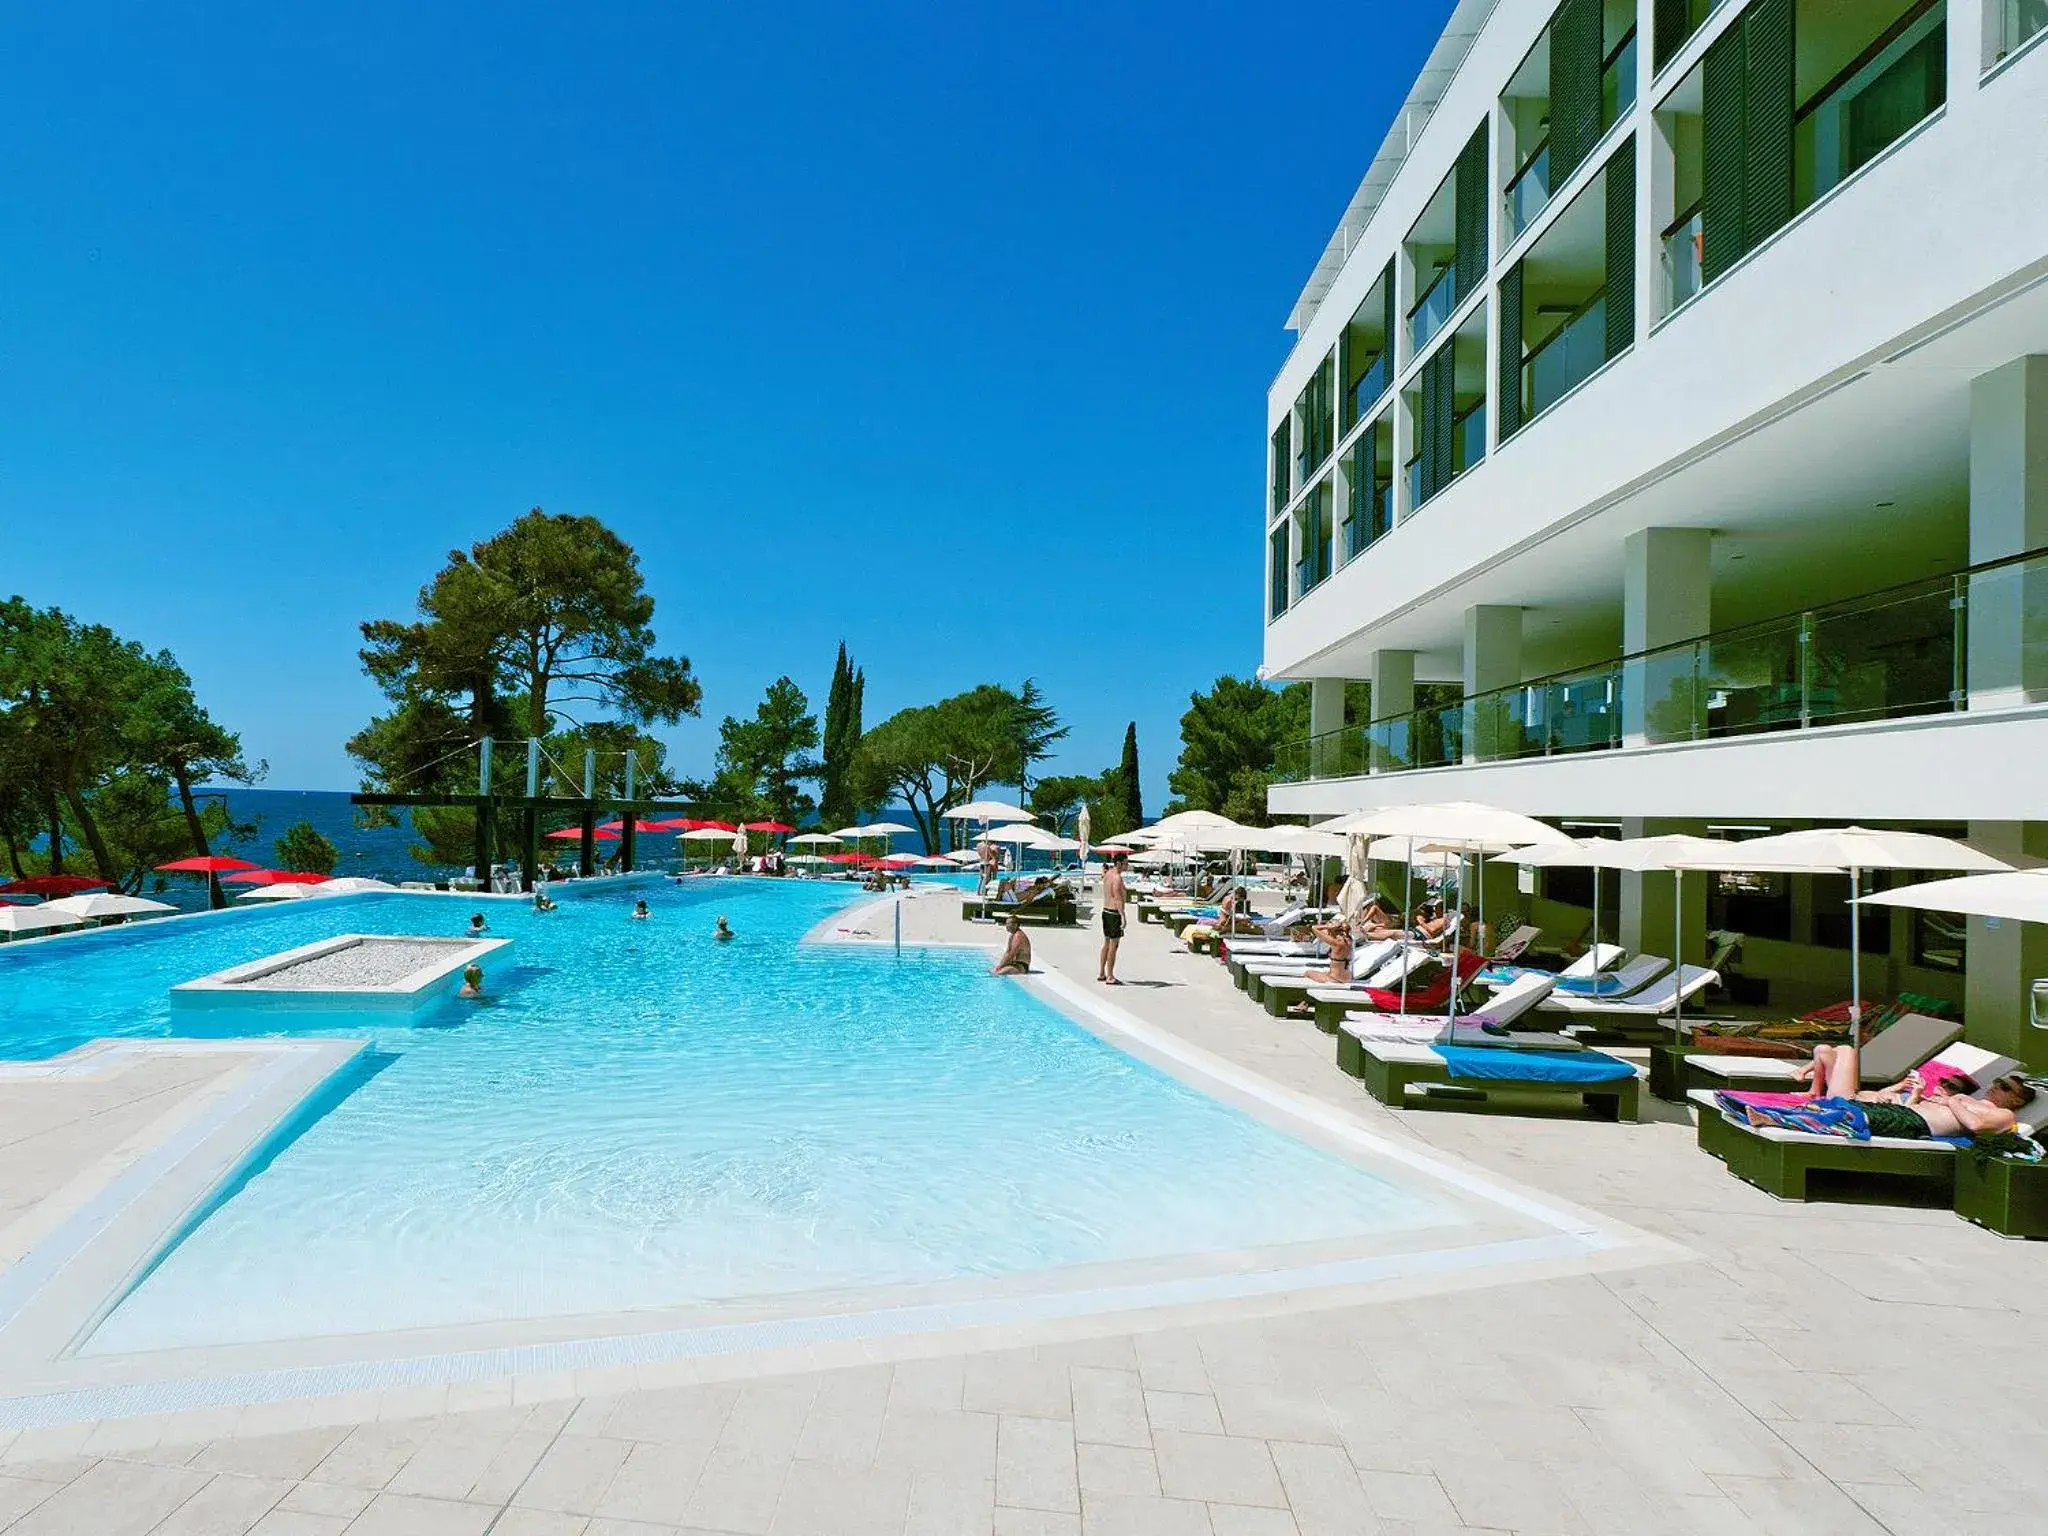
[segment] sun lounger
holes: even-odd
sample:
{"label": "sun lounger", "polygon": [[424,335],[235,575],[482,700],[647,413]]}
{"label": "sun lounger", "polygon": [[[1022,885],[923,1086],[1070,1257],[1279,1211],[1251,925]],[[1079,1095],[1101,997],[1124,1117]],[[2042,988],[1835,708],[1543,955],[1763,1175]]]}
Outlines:
{"label": "sun lounger", "polygon": [[[1369,1008],[1351,989],[1325,989],[1309,993],[1316,1006],[1317,1024],[1328,1033],[1340,1035],[1339,1046],[1343,1050],[1342,1035],[1347,1034],[1358,1040],[1433,1041],[1451,1022],[1446,1014],[1390,1014]],[[1455,1026],[1485,1034],[1485,1024],[1508,1028],[1518,1022],[1548,995],[1554,983],[1550,977],[1533,974],[1500,991],[1473,1015],[1459,1017]],[[1559,1033],[1544,1032],[1540,1038],[1561,1048],[1580,1048],[1578,1043]]]}
{"label": "sun lounger", "polygon": [[1410,1088],[1444,1087],[1489,1098],[1504,1094],[1576,1101],[1600,1119],[1632,1120],[1636,1119],[1641,1069],[1599,1051],[1559,1052],[1359,1040],[1348,1033],[1340,1033],[1339,1066],[1362,1081],[1376,1100],[1399,1109],[1411,1104]]}
{"label": "sun lounger", "polygon": [[1538,926],[1525,924],[1517,928],[1495,948],[1490,958],[1496,964],[1512,964],[1541,936],[1542,929]]}
{"label": "sun lounger", "polygon": [[1602,944],[1596,950],[1590,949],[1561,970],[1553,972],[1536,967],[1520,966],[1505,961],[1497,955],[1490,961],[1488,969],[1479,979],[1487,985],[1504,985],[1521,974],[1539,974],[1555,979],[1591,977],[1596,963],[1603,972],[1610,972],[1620,964],[1626,952],[1620,945]]}
{"label": "sun lounger", "polygon": [[[1909,1071],[1933,1058],[1962,1037],[1961,1021],[1908,1012],[1869,1038],[1858,1053],[1863,1084],[1877,1087],[1898,1081]],[[1799,1072],[1810,1063],[1810,1055],[1798,1060],[1774,1057],[1699,1052],[1681,1054],[1685,1077],[1683,1088],[1790,1088],[1799,1082]]]}
{"label": "sun lounger", "polygon": [[[1873,1178],[1898,1183],[1945,1202],[1953,1198],[1958,1152],[1969,1144],[1923,1138],[1874,1137],[1864,1142],[1773,1127],[1755,1127],[1725,1110],[1710,1089],[1697,1089],[1687,1095],[1697,1110],[1696,1129],[1698,1147],[1721,1160],[1732,1174],[1780,1198],[1803,1201],[1811,1197],[1813,1175]],[[2017,1061],[1958,1041],[1930,1059],[1968,1073],[1984,1090],[1995,1077],[2018,1068]],[[2048,1122],[2048,1095],[2040,1095],[2017,1116],[2022,1130],[2034,1135]]]}
{"label": "sun lounger", "polygon": [[[1444,1012],[1450,1004],[1453,983],[1448,969],[1420,985],[1410,981],[1405,990],[1402,985],[1402,974],[1410,975],[1424,960],[1438,960],[1442,958],[1424,950],[1410,950],[1408,966],[1385,982],[1377,975],[1357,990],[1356,1006],[1393,1014],[1433,1015]],[[1461,951],[1457,961],[1458,985],[1469,983],[1483,965],[1482,959],[1470,951]]]}
{"label": "sun lounger", "polygon": [[[1307,972],[1252,971],[1255,987],[1246,988],[1270,1015],[1281,1016],[1314,989],[1362,992],[1367,986],[1387,984],[1379,980],[1382,973],[1391,977],[1393,985],[1398,983],[1404,967],[1412,968],[1426,958],[1426,952],[1406,948],[1400,940],[1385,940],[1366,945],[1354,952],[1352,973],[1361,979],[1343,985],[1319,978],[1312,980]],[[1326,960],[1311,969],[1327,969]]]}
{"label": "sun lounger", "polygon": [[1668,958],[1642,953],[1630,959],[1618,968],[1580,975],[1560,974],[1554,998],[1560,1002],[1567,1000],[1590,1001],[1626,999],[1640,992],[1672,969],[1672,962]]}

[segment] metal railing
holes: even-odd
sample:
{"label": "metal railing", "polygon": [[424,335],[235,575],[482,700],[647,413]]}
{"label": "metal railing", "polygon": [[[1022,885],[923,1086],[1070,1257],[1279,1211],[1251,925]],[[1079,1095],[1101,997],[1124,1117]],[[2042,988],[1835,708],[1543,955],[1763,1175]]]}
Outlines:
{"label": "metal railing", "polygon": [[1459,299],[1456,262],[1445,264],[1410,312],[1411,346],[1414,351],[1420,352],[1438,332],[1457,306]]}
{"label": "metal railing", "polygon": [[1525,161],[1509,184],[1504,195],[1511,239],[1525,230],[1548,203],[1551,193],[1549,173],[1549,140],[1546,136],[1535,152]]}
{"label": "metal railing", "polygon": [[1525,361],[1523,371],[1524,421],[1534,419],[1604,365],[1606,358],[1606,312],[1604,292],[1593,296],[1585,305],[1539,345]]}
{"label": "metal railing", "polygon": [[[1277,760],[1281,781],[1712,740],[2048,701],[2048,549],[1936,577],[1465,698],[1461,704],[1425,709],[1332,734],[1356,738],[1348,745],[1320,737],[1290,744]],[[1342,773],[1314,770],[1343,764]]]}

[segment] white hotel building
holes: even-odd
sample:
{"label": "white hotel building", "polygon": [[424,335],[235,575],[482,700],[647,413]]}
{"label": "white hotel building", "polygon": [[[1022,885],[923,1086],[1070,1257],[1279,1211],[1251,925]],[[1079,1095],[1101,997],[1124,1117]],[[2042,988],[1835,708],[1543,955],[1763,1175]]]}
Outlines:
{"label": "white hotel building", "polygon": [[[1472,799],[1627,832],[1757,830],[1853,821],[1963,833],[1990,851],[2048,857],[2048,0],[1461,0],[1292,311],[1295,348],[1268,393],[1265,675],[1312,681],[1312,739],[1285,748],[1270,808],[1313,817],[1401,802]],[[1975,1037],[2048,1065],[2048,1034],[2022,1029],[2024,982],[2048,972],[2048,938],[2038,929],[1901,914],[1864,925],[1869,990],[1920,990],[1966,1001]],[[1810,1005],[1847,994],[1846,879],[1690,880],[1689,950],[1714,926],[1746,933],[1741,970],[1771,982],[1773,1004]],[[1672,942],[1669,877],[1617,880],[1619,936],[1660,953]],[[1586,883],[1554,872],[1531,894],[1503,867],[1488,900],[1583,928]]]}

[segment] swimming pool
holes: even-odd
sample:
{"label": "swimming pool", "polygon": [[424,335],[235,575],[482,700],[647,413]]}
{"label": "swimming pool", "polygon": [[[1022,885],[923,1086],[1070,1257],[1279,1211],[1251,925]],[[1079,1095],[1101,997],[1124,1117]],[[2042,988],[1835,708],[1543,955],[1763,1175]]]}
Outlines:
{"label": "swimming pool", "polygon": [[[540,915],[517,903],[489,906],[491,932],[514,941],[483,1006],[450,1002],[403,1026],[377,1015],[277,1014],[282,1032],[370,1037],[378,1054],[331,1107],[229,1188],[102,1322],[83,1350],[96,1354],[731,1303],[809,1292],[1024,1274],[1064,1266],[1357,1238],[1465,1222],[1460,1206],[1295,1139],[1118,1051],[1017,985],[989,977],[979,952],[799,944],[806,932],[860,895],[838,883],[705,881],[605,891]],[[0,1056],[46,1056],[90,1038],[229,1027],[170,1008],[171,984],[337,932],[457,934],[472,908],[444,898],[382,895],[296,903],[263,915],[173,923],[0,953]],[[722,912],[740,937],[722,946],[710,932]],[[654,919],[630,921],[631,899],[645,894]]]}

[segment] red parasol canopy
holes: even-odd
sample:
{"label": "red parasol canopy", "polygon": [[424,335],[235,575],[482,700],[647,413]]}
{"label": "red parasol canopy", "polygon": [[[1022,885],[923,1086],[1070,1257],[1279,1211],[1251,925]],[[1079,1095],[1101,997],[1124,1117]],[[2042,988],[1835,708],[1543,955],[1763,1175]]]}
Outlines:
{"label": "red parasol canopy", "polygon": [[76,875],[56,874],[29,876],[0,885],[0,893],[60,897],[95,889],[110,888],[112,883],[106,880]]}
{"label": "red parasol canopy", "polygon": [[311,884],[324,883],[334,877],[329,874],[307,871],[292,871],[261,869],[255,869],[246,872],[227,875],[221,883],[254,886],[267,886],[287,884]]}
{"label": "red parasol canopy", "polygon": [[795,827],[773,820],[748,822],[744,824],[744,830],[778,834],[793,832]]}
{"label": "red parasol canopy", "polygon": [[734,824],[725,821],[690,818],[685,818],[672,824],[675,829],[687,831],[704,830],[714,830],[732,832],[739,830]]}
{"label": "red parasol canopy", "polygon": [[[665,821],[656,821],[640,820],[635,822],[635,830],[639,833],[661,833],[676,830],[674,825]],[[619,819],[600,824],[596,829],[599,834],[608,834],[617,835],[623,831],[624,823]]]}
{"label": "red parasol canopy", "polygon": [[[560,841],[576,841],[581,839],[580,828],[570,827],[545,834],[545,839]],[[599,827],[593,835],[599,840],[618,840],[619,833]]]}
{"label": "red parasol canopy", "polygon": [[222,855],[207,855],[190,857],[154,867],[159,872],[178,872],[219,873],[254,870],[262,867],[252,862]]}
{"label": "red parasol canopy", "polygon": [[825,856],[827,862],[865,867],[872,866],[883,862],[875,856],[857,852],[847,852],[838,854]]}

